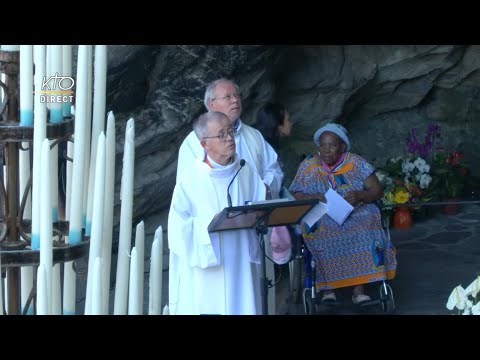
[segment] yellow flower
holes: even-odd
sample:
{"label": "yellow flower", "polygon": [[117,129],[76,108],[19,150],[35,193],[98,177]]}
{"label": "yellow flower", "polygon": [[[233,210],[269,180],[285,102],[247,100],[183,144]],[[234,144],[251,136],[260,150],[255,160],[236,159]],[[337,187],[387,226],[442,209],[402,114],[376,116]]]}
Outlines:
{"label": "yellow flower", "polygon": [[409,199],[409,194],[406,190],[402,189],[400,189],[396,191],[394,195],[394,199],[396,203],[402,204],[406,203]]}

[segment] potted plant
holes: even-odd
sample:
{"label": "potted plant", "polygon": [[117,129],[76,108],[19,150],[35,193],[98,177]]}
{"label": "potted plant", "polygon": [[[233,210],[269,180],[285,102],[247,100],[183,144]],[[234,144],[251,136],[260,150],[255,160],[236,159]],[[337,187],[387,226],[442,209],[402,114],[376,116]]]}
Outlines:
{"label": "potted plant", "polygon": [[[435,155],[432,171],[434,182],[434,186],[441,200],[451,201],[458,200],[463,197],[465,188],[467,181],[468,168],[464,161],[464,156],[462,152],[457,151],[453,151],[448,153],[444,152],[440,152]],[[443,210],[447,213],[456,213],[458,210],[458,204],[447,204]]]}

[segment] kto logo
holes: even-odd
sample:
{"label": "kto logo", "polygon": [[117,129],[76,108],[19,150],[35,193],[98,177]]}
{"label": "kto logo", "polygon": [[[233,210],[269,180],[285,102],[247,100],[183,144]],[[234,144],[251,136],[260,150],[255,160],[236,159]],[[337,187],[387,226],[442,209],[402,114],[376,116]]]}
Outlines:
{"label": "kto logo", "polygon": [[40,97],[40,103],[60,103],[62,102],[69,103],[73,102],[73,90],[75,83],[74,78],[67,76],[59,76],[57,72],[55,75],[47,78],[45,75],[42,82],[41,91],[36,92],[41,94]]}

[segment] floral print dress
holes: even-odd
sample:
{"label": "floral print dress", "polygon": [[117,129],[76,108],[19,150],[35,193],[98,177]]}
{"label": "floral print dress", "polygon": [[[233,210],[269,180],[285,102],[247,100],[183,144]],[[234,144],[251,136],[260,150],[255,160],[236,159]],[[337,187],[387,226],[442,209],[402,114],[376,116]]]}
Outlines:
{"label": "floral print dress", "polygon": [[[395,278],[396,264],[396,251],[382,227],[380,209],[375,203],[358,203],[343,224],[339,225],[327,215],[323,216],[315,225],[310,228],[303,222],[301,226],[304,240],[315,261],[315,284],[317,291],[339,288]],[[342,166],[333,173],[336,191],[342,196],[353,190],[362,190],[365,179],[375,171],[374,167],[359,155],[348,152]],[[330,186],[327,173],[313,156],[306,159],[300,164],[295,177],[289,189],[292,193],[297,192],[302,192],[306,194],[326,193]]]}

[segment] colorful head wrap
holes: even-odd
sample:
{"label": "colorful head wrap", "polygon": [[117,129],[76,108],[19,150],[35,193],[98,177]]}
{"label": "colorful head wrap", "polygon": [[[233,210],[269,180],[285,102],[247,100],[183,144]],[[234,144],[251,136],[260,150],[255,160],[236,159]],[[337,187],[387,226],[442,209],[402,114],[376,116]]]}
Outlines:
{"label": "colorful head wrap", "polygon": [[320,144],[320,137],[323,133],[327,131],[332,132],[339,136],[345,143],[346,145],[345,152],[348,152],[350,148],[350,143],[347,135],[347,131],[342,125],[335,123],[327,123],[327,124],[317,130],[314,135],[314,142],[318,147]]}

